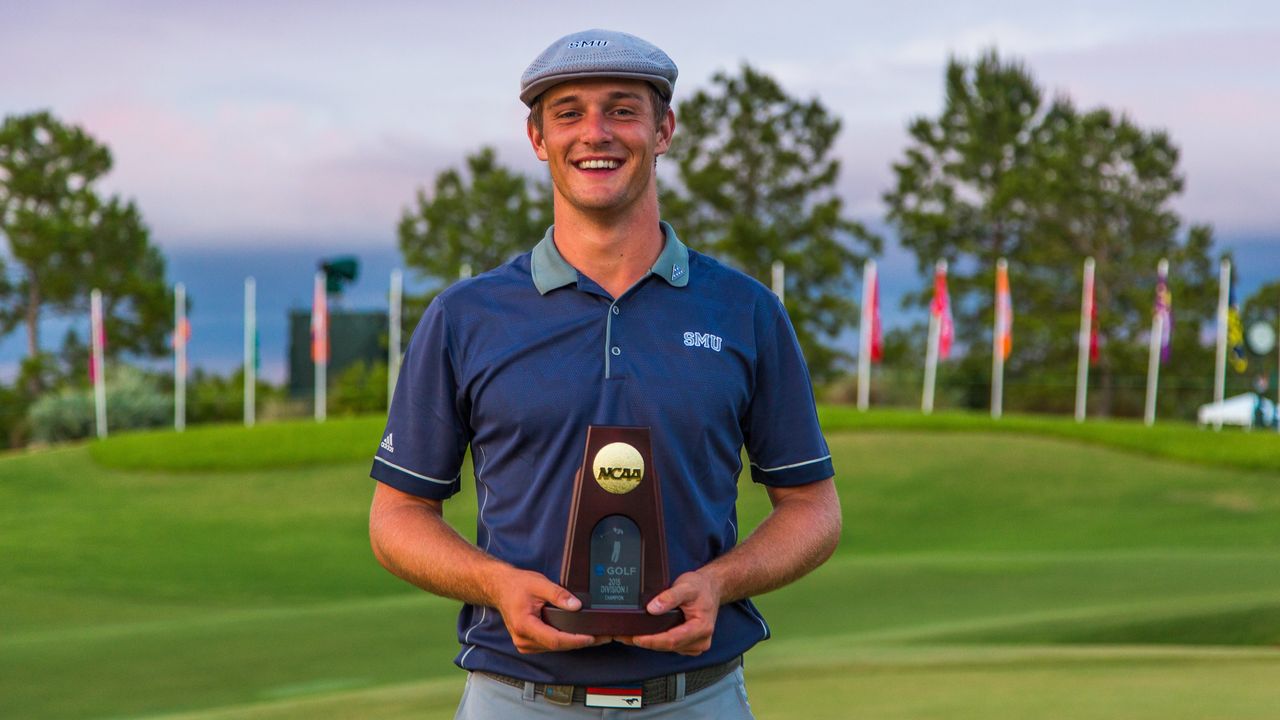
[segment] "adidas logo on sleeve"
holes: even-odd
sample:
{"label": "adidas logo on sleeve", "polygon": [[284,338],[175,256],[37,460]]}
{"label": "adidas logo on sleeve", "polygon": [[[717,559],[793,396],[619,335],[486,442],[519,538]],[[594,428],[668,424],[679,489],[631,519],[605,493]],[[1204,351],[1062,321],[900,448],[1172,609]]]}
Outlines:
{"label": "adidas logo on sleeve", "polygon": [[388,435],[384,438],[380,444],[380,447],[386,450],[391,453],[394,453],[393,438],[393,433],[388,433]]}

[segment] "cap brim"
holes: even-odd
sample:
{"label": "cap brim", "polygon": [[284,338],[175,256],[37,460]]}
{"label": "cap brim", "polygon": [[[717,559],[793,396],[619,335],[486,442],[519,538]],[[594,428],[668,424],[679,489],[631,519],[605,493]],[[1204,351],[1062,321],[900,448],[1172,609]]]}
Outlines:
{"label": "cap brim", "polygon": [[543,78],[523,89],[520,94],[520,99],[527,106],[531,107],[536,99],[547,90],[556,85],[566,82],[583,79],[604,78],[614,78],[640,80],[648,82],[653,85],[664,99],[669,102],[672,96],[672,90],[669,80],[659,75],[640,73],[630,73],[614,71],[600,71],[598,72],[570,72],[553,75]]}

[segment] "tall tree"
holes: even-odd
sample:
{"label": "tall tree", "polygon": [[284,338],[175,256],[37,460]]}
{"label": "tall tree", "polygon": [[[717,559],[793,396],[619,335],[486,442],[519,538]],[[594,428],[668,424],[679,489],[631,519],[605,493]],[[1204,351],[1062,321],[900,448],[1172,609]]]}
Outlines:
{"label": "tall tree", "polygon": [[80,128],[63,124],[46,111],[27,115],[7,117],[0,127],[0,229],[8,239],[10,254],[23,273],[3,311],[0,329],[9,332],[18,322],[26,326],[28,358],[39,353],[39,323],[41,310],[47,305],[66,309],[76,299],[78,280],[86,268],[81,251],[85,248],[91,215],[98,205],[91,185],[111,168],[111,153]]}
{"label": "tall tree", "polygon": [[[95,213],[89,234],[90,264],[83,278],[85,286],[99,289],[103,296],[105,327],[113,353],[127,351],[147,355],[167,353],[166,334],[171,332],[174,302],[173,294],[165,280],[166,266],[164,257],[150,241],[150,232],[134,202],[124,202],[113,196]],[[188,295],[188,314],[193,303]]]}
{"label": "tall tree", "polygon": [[[0,333],[8,334],[18,323],[26,326],[28,361],[40,355],[39,328],[43,310],[83,312],[88,307],[88,292],[94,287],[103,291],[110,354],[129,352],[151,354],[163,353],[171,295],[165,282],[165,261],[150,241],[148,231],[136,206],[113,197],[104,202],[96,193],[95,182],[111,169],[110,151],[79,127],[66,125],[47,112],[7,117],[0,127],[0,232],[7,238],[10,256],[19,273],[8,289],[0,310]],[[28,391],[39,391],[34,381]]]}
{"label": "tall tree", "polygon": [[[457,279],[461,267],[468,264],[476,274],[494,268],[533,246],[551,223],[551,200],[545,186],[501,165],[492,147],[484,147],[465,158],[466,172],[451,168],[437,174],[430,196],[423,190],[418,190],[415,207],[403,213],[398,228],[400,247],[406,263],[424,276],[444,286]],[[419,300],[429,300],[437,290]]]}
{"label": "tall tree", "polygon": [[845,355],[832,345],[835,336],[858,321],[853,285],[865,253],[878,251],[882,242],[861,225],[843,215],[842,200],[833,190],[841,165],[832,152],[841,124],[818,100],[796,100],[769,76],[745,64],[735,76],[717,72],[709,89],[699,91],[677,106],[678,128],[668,158],[677,165],[678,185],[662,189],[663,215],[694,248],[702,248],[768,284],[773,261],[782,260],[786,267],[786,305],[814,377],[822,381],[835,376]]}
{"label": "tall tree", "polygon": [[[894,167],[897,185],[884,196],[903,246],[915,253],[922,273],[940,257],[949,260],[958,334],[971,340],[963,375],[980,384],[989,358],[993,268],[997,257],[1008,258],[1016,307],[1015,352],[1005,369],[1013,381],[1038,385],[1031,407],[1059,410],[1071,406],[1082,262],[1089,255],[1096,260],[1095,300],[1102,351],[1096,371],[1099,410],[1108,414],[1116,407],[1120,385],[1141,387],[1157,260],[1167,256],[1174,293],[1193,300],[1206,294],[1213,278],[1208,253],[1213,238],[1208,227],[1196,226],[1180,233],[1181,221],[1169,204],[1184,184],[1177,168],[1178,152],[1166,132],[1145,130],[1104,107],[1081,113],[1066,96],[1045,105],[1042,91],[1021,63],[1003,61],[993,49],[969,65],[953,58],[946,71],[944,108],[938,118],[916,118],[909,126],[911,143]],[[1212,305],[1179,302],[1179,343],[1194,340]],[[1128,392],[1122,410],[1134,411],[1140,392]],[[985,402],[985,392],[976,392],[974,402]],[[1185,352],[1177,363],[1190,362]]]}

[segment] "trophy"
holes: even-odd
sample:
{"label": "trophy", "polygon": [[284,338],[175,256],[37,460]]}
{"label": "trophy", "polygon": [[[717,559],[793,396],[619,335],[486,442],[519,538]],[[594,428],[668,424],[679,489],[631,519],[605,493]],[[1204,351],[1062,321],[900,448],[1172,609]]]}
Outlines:
{"label": "trophy", "polygon": [[541,615],[545,623],[565,632],[595,635],[633,636],[660,633],[683,622],[683,612],[677,609],[653,616],[644,609],[648,602],[668,586],[669,580],[659,481],[652,460],[650,430],[646,427],[589,426],[583,462],[576,475],[561,572],[560,584],[580,599],[583,607],[575,613],[547,605]]}

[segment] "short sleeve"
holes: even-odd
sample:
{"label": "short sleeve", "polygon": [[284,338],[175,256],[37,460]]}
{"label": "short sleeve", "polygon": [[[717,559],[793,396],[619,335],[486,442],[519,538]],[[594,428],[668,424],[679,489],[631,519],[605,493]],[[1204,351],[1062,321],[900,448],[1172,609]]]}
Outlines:
{"label": "short sleeve", "polygon": [[753,481],[772,486],[796,486],[827,479],[834,474],[830,452],[819,425],[810,376],[794,330],[781,304],[771,294],[757,303],[755,324],[756,340],[756,363],[753,394],[743,425],[743,430]]}
{"label": "short sleeve", "polygon": [[467,415],[457,379],[455,357],[446,309],[442,298],[437,297],[426,310],[410,340],[395,388],[383,436],[374,458],[370,477],[406,493],[427,498],[444,499],[460,490],[460,470],[470,435],[464,419]]}

